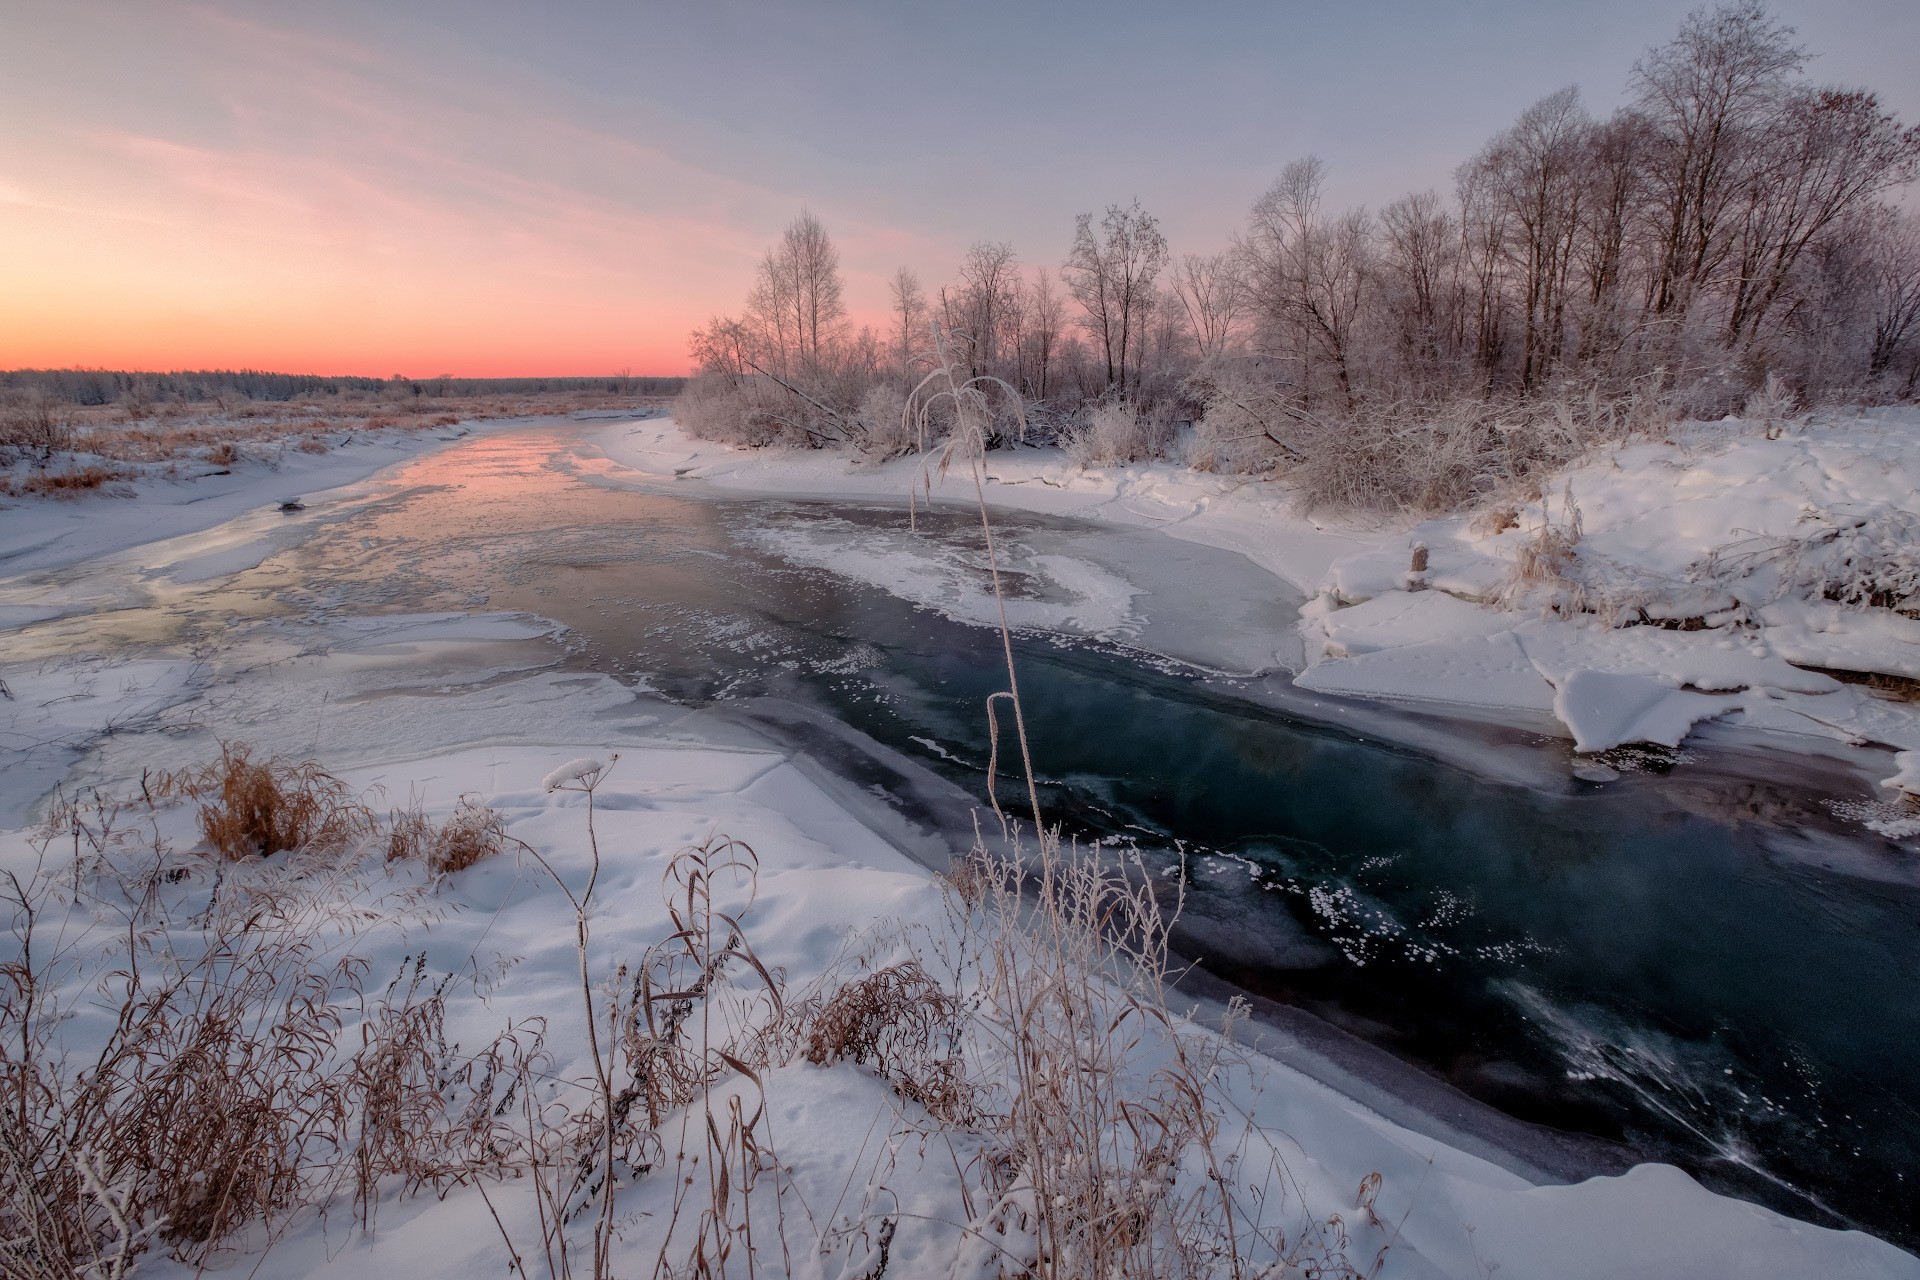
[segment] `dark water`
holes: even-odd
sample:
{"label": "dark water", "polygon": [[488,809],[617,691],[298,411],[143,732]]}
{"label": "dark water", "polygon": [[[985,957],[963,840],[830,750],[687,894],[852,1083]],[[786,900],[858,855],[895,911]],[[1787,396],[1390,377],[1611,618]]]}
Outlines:
{"label": "dark water", "polygon": [[[1690,765],[1605,786],[1519,787],[1262,706],[1260,685],[1143,661],[1116,646],[1031,636],[1016,644],[1026,708],[1050,816],[1085,834],[1134,839],[1155,860],[1186,849],[1191,894],[1184,945],[1216,973],[1311,1011],[1521,1117],[1622,1141],[1802,1217],[1857,1223],[1913,1246],[1920,1238],[1920,898],[1910,852],[1832,833],[1824,845],[1782,826],[1831,827],[1814,799],[1785,784],[1733,779]],[[905,510],[695,497],[612,487],[550,435],[534,432],[483,440],[414,465],[404,477],[418,487],[322,530],[280,569],[310,602],[533,610],[570,625],[583,645],[578,660],[694,704],[770,693],[808,701],[980,793],[988,745],[982,702],[1003,683],[995,634],[766,550],[768,534],[824,521],[886,539],[902,536]],[[936,513],[920,533],[963,571],[979,534],[967,513]],[[1003,516],[1007,540],[1045,547],[1086,534],[1071,522]]]}

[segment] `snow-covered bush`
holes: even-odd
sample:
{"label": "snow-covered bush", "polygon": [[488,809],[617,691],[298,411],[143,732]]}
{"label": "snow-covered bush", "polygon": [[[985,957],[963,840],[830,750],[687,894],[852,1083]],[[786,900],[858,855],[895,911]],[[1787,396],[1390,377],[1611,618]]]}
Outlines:
{"label": "snow-covered bush", "polygon": [[861,400],[855,419],[859,429],[856,445],[862,453],[877,460],[906,456],[935,441],[923,441],[908,413],[906,390],[892,381],[881,381],[872,386]]}
{"label": "snow-covered bush", "polygon": [[1142,407],[1123,400],[1109,400],[1090,406],[1086,411],[1083,421],[1070,430],[1066,438],[1066,447],[1070,456],[1083,467],[1106,466],[1153,460],[1164,455],[1173,437],[1172,424],[1164,409]]}
{"label": "snow-covered bush", "polygon": [[1567,387],[1551,398],[1459,396],[1424,402],[1360,401],[1349,411],[1307,406],[1283,388],[1223,378],[1205,388],[1205,408],[1189,446],[1189,461],[1203,469],[1277,475],[1292,485],[1301,508],[1397,513],[1433,514],[1465,509],[1490,498],[1534,486],[1571,461],[1596,448],[1634,438],[1658,437],[1670,428],[1674,418],[1663,394],[1641,386],[1611,395],[1597,386]]}
{"label": "snow-covered bush", "polygon": [[1846,605],[1892,609],[1920,617],[1920,513],[1891,506],[1878,506],[1850,513],[1810,507],[1799,521],[1804,531],[1787,537],[1746,539],[1715,550],[1696,568],[1694,579],[1732,588],[1762,604],[1797,595]]}

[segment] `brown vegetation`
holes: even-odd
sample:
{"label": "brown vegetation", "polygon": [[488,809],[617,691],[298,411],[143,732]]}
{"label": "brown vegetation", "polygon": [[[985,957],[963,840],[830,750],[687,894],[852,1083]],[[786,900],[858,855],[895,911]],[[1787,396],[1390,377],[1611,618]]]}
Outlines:
{"label": "brown vegetation", "polygon": [[156,798],[185,797],[200,803],[199,824],[209,849],[231,862],[295,849],[321,851],[339,850],[363,838],[374,828],[373,812],[351,795],[346,785],[313,762],[292,763],[273,758],[261,763],[253,759],[251,748],[242,743],[222,744],[220,761],[202,768],[162,775],[150,789]]}
{"label": "brown vegetation", "polygon": [[418,807],[395,812],[390,816],[385,857],[388,862],[420,861],[434,875],[455,873],[501,852],[507,840],[503,816],[473,797],[462,796],[453,813],[437,831]]}

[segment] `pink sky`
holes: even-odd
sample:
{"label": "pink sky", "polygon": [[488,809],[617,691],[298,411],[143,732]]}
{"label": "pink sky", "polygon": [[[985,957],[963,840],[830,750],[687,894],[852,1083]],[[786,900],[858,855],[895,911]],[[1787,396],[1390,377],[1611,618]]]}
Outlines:
{"label": "pink sky", "polygon": [[[240,367],[407,376],[684,372],[688,329],[741,303],[760,252],[802,206],[817,212],[841,246],[855,320],[881,321],[887,276],[904,264],[938,287],[973,239],[1010,240],[1028,264],[1057,265],[1077,213],[1138,196],[1161,217],[1178,251],[1223,248],[1249,203],[1287,160],[1314,151],[1332,165],[1334,201],[1377,204],[1413,187],[1446,186],[1452,167],[1536,97],[1577,80],[1597,112],[1615,104],[1635,55],[1672,32],[1688,0],[1620,0],[1603,15],[1574,0],[1465,0],[1457,9],[1404,0],[1337,6],[1234,2],[1191,11],[1146,4],[983,5],[977,23],[951,24],[890,5],[631,4],[341,0],[327,5],[0,1],[0,368],[89,365],[122,368]],[[1905,0],[1782,0],[1780,11],[1824,57],[1819,75],[1872,85],[1911,119],[1914,77],[1896,73],[1920,37],[1920,7]],[[1114,102],[1115,67],[1138,69],[1140,96]]]}

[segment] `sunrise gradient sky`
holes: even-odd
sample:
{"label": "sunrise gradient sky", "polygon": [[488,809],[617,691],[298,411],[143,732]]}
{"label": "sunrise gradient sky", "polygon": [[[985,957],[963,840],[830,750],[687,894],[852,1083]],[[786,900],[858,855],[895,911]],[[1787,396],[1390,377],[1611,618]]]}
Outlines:
{"label": "sunrise gradient sky", "polygon": [[[1177,251],[1222,248],[1249,204],[1289,159],[1315,152],[1330,164],[1332,202],[1377,204],[1416,187],[1447,187],[1452,168],[1538,96],[1577,81],[1596,112],[1616,105],[1635,57],[1674,31],[1689,0],[1345,0],[1339,3],[746,4],[522,3],[517,0],[191,4],[159,0],[0,0],[0,368],[86,365],[146,369],[228,367],[409,376],[684,372],[687,330],[715,311],[737,309],[762,249],[803,205],[817,213],[840,244],[855,318],[879,319],[891,270],[908,264],[937,286],[973,239],[1010,240],[1025,262],[1058,265],[1076,213],[1137,196],[1161,219]],[[1920,118],[1920,4],[1910,0],[1777,0],[1773,7],[1817,53],[1819,78],[1875,88],[1908,122]]]}

